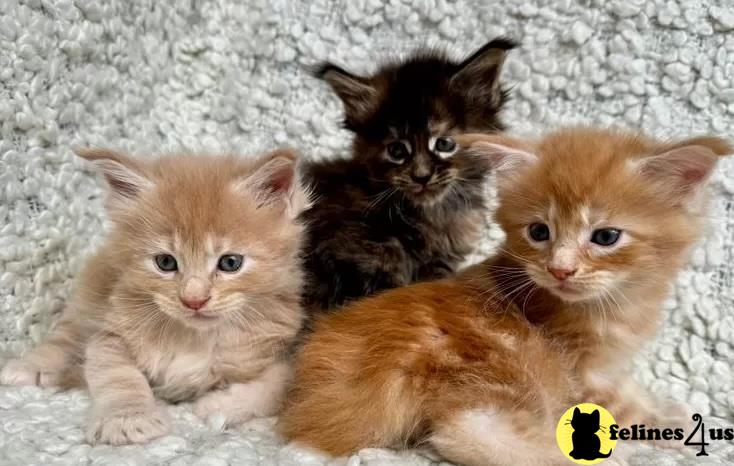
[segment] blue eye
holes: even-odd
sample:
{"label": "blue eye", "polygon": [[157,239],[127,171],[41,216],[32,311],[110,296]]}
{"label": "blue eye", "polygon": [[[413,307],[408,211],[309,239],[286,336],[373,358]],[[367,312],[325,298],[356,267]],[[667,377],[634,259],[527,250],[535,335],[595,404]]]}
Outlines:
{"label": "blue eye", "polygon": [[547,241],[550,237],[550,232],[549,228],[546,224],[538,223],[533,223],[528,228],[528,234],[530,238],[534,241],[538,242]]}
{"label": "blue eye", "polygon": [[172,255],[168,254],[160,254],[155,256],[155,262],[158,269],[164,272],[170,272],[178,270],[176,259]]}
{"label": "blue eye", "polygon": [[445,153],[452,152],[456,148],[456,144],[454,140],[450,138],[446,137],[438,137],[435,142],[434,147],[436,151]]}
{"label": "blue eye", "polygon": [[621,235],[621,230],[614,228],[597,229],[592,233],[591,242],[603,246],[610,246],[616,243],[619,239]]}
{"label": "blue eye", "polygon": [[243,256],[238,254],[228,254],[220,257],[218,264],[218,269],[225,272],[234,272],[240,269],[243,263]]}

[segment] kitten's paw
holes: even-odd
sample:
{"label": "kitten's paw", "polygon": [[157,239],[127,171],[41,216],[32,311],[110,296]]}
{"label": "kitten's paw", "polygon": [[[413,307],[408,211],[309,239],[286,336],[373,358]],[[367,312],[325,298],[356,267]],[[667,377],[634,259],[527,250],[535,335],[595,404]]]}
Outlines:
{"label": "kitten's paw", "polygon": [[[224,390],[219,390],[207,393],[196,401],[194,405],[194,411],[196,415],[204,421],[212,425],[221,425],[223,421],[224,427],[249,420],[247,415],[238,410],[236,418],[233,413],[233,402],[235,402],[229,392]],[[254,412],[249,417],[254,417]]]}
{"label": "kitten's paw", "polygon": [[19,359],[10,359],[4,366],[0,372],[0,384],[5,385],[13,385],[17,386],[30,385],[37,385],[38,375],[38,371],[30,365]]}
{"label": "kitten's paw", "polygon": [[265,370],[258,379],[245,383],[234,383],[222,389],[209,392],[195,402],[194,411],[201,418],[208,421],[210,425],[217,427],[225,427],[242,423],[256,417],[274,416],[280,410],[285,393],[287,382],[291,375],[291,367],[285,363],[276,363]]}
{"label": "kitten's paw", "polygon": [[121,445],[139,443],[145,443],[151,440],[169,433],[169,423],[167,414],[161,407],[147,411],[128,412],[94,419],[88,429],[87,438],[90,444],[103,443],[115,445]]}
{"label": "kitten's paw", "polygon": [[32,364],[21,359],[11,359],[5,365],[0,373],[0,385],[7,385],[20,386],[35,385],[45,387],[50,386],[54,386],[58,384],[58,373],[44,371]]}

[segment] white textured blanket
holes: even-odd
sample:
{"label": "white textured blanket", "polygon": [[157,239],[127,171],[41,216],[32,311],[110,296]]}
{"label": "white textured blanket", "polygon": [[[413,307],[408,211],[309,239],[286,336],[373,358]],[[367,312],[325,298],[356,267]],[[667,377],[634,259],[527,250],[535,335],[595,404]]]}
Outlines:
{"label": "white textured blanket", "polygon": [[[293,145],[312,157],[325,157],[347,149],[348,133],[339,129],[340,105],[323,84],[309,77],[302,67],[328,58],[356,70],[370,70],[381,57],[407,51],[418,45],[444,45],[457,54],[467,53],[499,33],[521,40],[523,47],[513,52],[504,76],[515,88],[506,121],[524,131],[572,121],[641,127],[661,137],[708,132],[734,137],[734,7],[731,0],[506,0],[502,1],[392,0],[303,0],[181,0],[0,0],[0,355],[0,360],[39,340],[68,295],[72,277],[102,232],[101,186],[71,155],[70,146],[86,144],[109,146],[143,154],[181,147],[254,153],[272,145]],[[705,416],[718,416],[734,424],[734,346],[734,163],[723,163],[714,182],[715,200],[710,231],[672,293],[664,329],[637,365],[638,378],[655,394],[687,401]],[[119,448],[85,445],[82,435],[88,398],[83,392],[59,394],[35,388],[0,388],[0,465],[39,464],[245,464],[322,465],[329,461],[280,443],[271,430],[272,420],[257,420],[236,431],[222,432],[197,420],[187,406],[170,407],[175,421],[173,434],[149,445]],[[711,457],[689,457],[643,448],[632,459],[633,464],[734,464],[733,442],[718,442]],[[428,464],[432,461],[418,454],[368,450],[349,460],[349,464]],[[487,254],[499,235],[492,229],[482,249]]]}

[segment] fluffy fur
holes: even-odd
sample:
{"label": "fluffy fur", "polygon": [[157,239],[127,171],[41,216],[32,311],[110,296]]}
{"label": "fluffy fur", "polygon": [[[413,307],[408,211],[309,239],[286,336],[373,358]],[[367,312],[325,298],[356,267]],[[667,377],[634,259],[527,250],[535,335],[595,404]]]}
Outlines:
{"label": "fluffy fur", "polygon": [[[110,186],[108,212],[114,226],[103,245],[89,260],[77,282],[76,291],[50,335],[42,344],[4,367],[0,376],[2,384],[70,387],[83,382],[89,389],[93,401],[88,431],[88,441],[118,444],[144,442],[169,431],[166,410],[156,402],[156,398],[175,402],[196,399],[195,411],[202,417],[221,413],[229,424],[277,412],[290,371],[285,356],[303,321],[299,301],[303,275],[299,258],[303,228],[297,218],[308,202],[296,173],[296,154],[282,149],[252,162],[236,158],[186,155],[140,160],[105,150],[90,150],[79,153],[100,168]],[[242,255],[239,268],[235,256]]]}
{"label": "fluffy fur", "polygon": [[[457,277],[400,288],[352,304],[339,313],[320,318],[298,358],[295,383],[279,427],[287,438],[340,456],[366,447],[400,447],[427,442],[449,460],[468,465],[519,465],[568,464],[555,446],[555,425],[564,410],[580,401],[595,402],[608,408],[622,425],[635,421],[664,427],[677,418],[674,410],[656,408],[628,378],[631,356],[655,331],[661,319],[661,305],[690,245],[698,238],[704,213],[701,194],[718,156],[732,151],[722,139],[700,137],[667,145],[638,135],[603,130],[570,129],[551,134],[536,143],[499,136],[467,135],[459,139],[477,155],[485,156],[498,172],[500,204],[497,217],[508,238],[497,255],[460,273]],[[601,246],[610,237],[595,232],[611,228],[622,231],[615,243]],[[547,239],[543,239],[536,224],[548,226]]]}
{"label": "fluffy fur", "polygon": [[516,45],[507,39],[495,39],[462,62],[454,62],[438,52],[422,52],[402,62],[386,65],[369,77],[358,76],[331,64],[322,65],[317,74],[329,84],[344,103],[346,127],[355,134],[351,159],[320,162],[309,167],[308,176],[320,201],[303,216],[310,226],[304,255],[308,280],[303,302],[311,309],[330,309],[353,299],[418,280],[442,277],[452,273],[476,244],[485,207],[483,186],[489,168],[482,158],[458,151],[453,136],[466,131],[494,132],[503,128],[499,114],[507,99],[507,93],[500,85],[499,76],[506,53]]}

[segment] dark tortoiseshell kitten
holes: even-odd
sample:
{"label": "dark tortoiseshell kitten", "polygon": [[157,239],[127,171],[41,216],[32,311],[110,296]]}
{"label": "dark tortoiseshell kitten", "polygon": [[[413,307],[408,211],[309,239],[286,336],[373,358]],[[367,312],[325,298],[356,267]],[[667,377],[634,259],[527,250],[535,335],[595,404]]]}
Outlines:
{"label": "dark tortoiseshell kitten", "polygon": [[459,150],[451,135],[467,132],[495,132],[504,129],[499,114],[509,95],[498,79],[507,52],[516,46],[512,41],[500,38],[489,42],[464,61],[456,63],[437,51],[423,51],[404,61],[384,66],[371,76],[358,76],[330,63],[320,66],[316,75],[328,83],[343,102],[345,111],[344,126],[355,134],[351,158],[315,163],[306,169],[317,196],[317,203],[303,215],[310,227],[305,247],[307,283],[303,301],[308,310],[331,309],[349,300],[416,281],[437,278],[452,273],[476,245],[485,210],[483,186],[489,168],[486,161]]}

